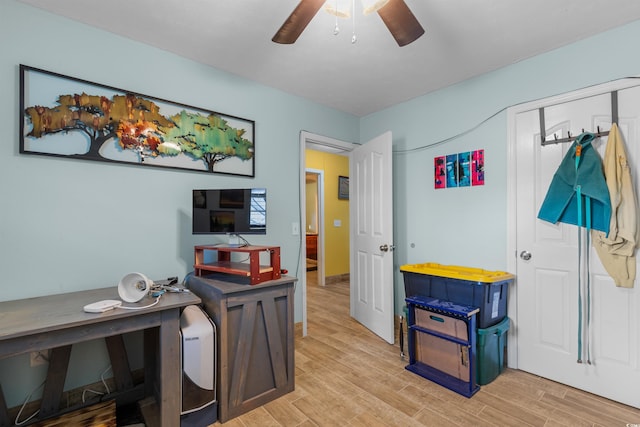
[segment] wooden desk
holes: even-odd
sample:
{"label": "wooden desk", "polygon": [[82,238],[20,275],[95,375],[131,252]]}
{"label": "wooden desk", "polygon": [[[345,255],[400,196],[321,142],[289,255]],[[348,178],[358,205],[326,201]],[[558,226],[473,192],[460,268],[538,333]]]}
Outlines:
{"label": "wooden desk", "polygon": [[[100,338],[106,338],[116,383],[119,388],[133,385],[121,334],[144,329],[145,395],[150,396],[156,394],[162,426],[173,427],[180,425],[181,396],[179,392],[181,379],[179,323],[180,309],[188,305],[199,304],[201,299],[193,293],[165,293],[155,306],[140,310],[115,309],[101,314],[85,313],[82,308],[87,304],[106,299],[119,299],[117,287],[112,287],[12,301],[0,302],[0,359],[34,351],[51,349],[47,379],[43,393],[38,419],[54,415],[59,409],[72,344]],[[6,404],[0,387],[0,427],[9,426]],[[132,306],[144,306],[153,302],[153,298],[147,297],[136,304],[124,304]]]}

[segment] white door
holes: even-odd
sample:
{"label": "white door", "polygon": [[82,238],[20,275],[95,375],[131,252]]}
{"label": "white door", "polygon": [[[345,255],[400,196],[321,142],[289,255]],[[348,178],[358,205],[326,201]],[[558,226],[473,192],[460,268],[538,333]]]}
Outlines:
{"label": "white door", "polygon": [[387,132],[352,151],[350,162],[350,215],[351,237],[351,316],[389,343],[394,343],[394,331],[393,252],[392,141],[391,132]]}
{"label": "white door", "polygon": [[[553,176],[571,143],[541,146],[539,110],[520,111],[515,117],[517,196],[516,220],[517,224],[517,325],[517,368],[636,407],[640,407],[640,395],[637,391],[640,380],[640,293],[638,281],[633,289],[617,288],[602,266],[595,251],[590,247],[591,272],[591,317],[589,338],[591,342],[591,364],[578,364],[578,227],[565,224],[551,224],[537,219],[537,214]],[[584,130],[595,131],[598,125],[604,131],[609,130],[611,121],[611,97],[609,91],[599,95],[588,96],[546,106],[545,117],[547,140],[552,139],[554,132],[559,138],[566,137],[568,132],[575,136]],[[640,88],[619,90],[619,126],[625,140],[632,166],[637,189],[640,159]],[[606,136],[593,143],[602,157],[606,144]]]}

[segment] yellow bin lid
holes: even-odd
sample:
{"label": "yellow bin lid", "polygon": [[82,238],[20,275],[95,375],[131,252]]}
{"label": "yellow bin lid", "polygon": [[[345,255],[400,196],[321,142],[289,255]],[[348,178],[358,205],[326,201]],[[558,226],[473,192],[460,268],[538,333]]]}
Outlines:
{"label": "yellow bin lid", "polygon": [[490,271],[477,268],[458,266],[443,265],[436,263],[423,263],[421,264],[409,264],[401,266],[400,270],[404,272],[411,272],[421,274],[458,279],[476,282],[486,282],[490,283],[507,280],[511,280],[515,277],[510,273],[502,271]]}

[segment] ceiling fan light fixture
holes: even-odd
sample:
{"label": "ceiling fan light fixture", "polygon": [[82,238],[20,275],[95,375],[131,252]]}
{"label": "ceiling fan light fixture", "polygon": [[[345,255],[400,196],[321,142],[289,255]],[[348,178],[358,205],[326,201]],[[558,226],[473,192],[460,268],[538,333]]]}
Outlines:
{"label": "ceiling fan light fixture", "polygon": [[367,15],[371,13],[376,12],[383,7],[390,1],[388,0],[360,0],[362,4],[363,8],[363,15]]}
{"label": "ceiling fan light fixture", "polygon": [[[301,0],[273,37],[272,42],[283,44],[291,44],[295,42],[314,16],[324,6],[325,11],[334,15],[336,19],[334,34],[339,34],[338,17],[353,17],[352,43],[356,42],[356,22],[354,10],[355,6],[355,0],[351,0],[351,4],[349,7],[349,0]],[[423,35],[425,31],[407,5],[404,0],[362,0],[364,15],[375,10],[399,46],[404,46],[413,42]]]}

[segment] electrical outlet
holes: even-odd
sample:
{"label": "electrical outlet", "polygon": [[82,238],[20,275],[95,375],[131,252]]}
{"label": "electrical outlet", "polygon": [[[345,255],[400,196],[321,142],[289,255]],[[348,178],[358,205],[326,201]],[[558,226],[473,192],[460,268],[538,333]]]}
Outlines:
{"label": "electrical outlet", "polygon": [[300,224],[297,222],[293,222],[292,225],[292,235],[299,235],[300,233]]}
{"label": "electrical outlet", "polygon": [[48,349],[43,351],[34,351],[30,353],[30,366],[33,367],[48,364],[49,358],[49,353]]}

